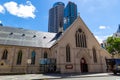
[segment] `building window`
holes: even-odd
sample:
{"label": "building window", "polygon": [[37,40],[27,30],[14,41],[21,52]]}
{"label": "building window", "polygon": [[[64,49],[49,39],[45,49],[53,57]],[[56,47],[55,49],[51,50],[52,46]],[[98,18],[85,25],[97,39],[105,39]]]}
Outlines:
{"label": "building window", "polygon": [[44,58],[48,58],[48,56],[47,52],[44,52]]}
{"label": "building window", "polygon": [[35,64],[35,61],[36,55],[35,51],[32,51],[31,56],[31,64]]}
{"label": "building window", "polygon": [[97,63],[97,59],[96,52],[95,48],[93,48],[93,59],[95,63]]}
{"label": "building window", "polygon": [[76,47],[80,47],[87,48],[86,37],[85,33],[81,30],[83,29],[78,29],[76,32],[75,36],[76,42]]}
{"label": "building window", "polygon": [[70,46],[68,44],[66,47],[66,62],[70,62],[71,61],[70,50]]}
{"label": "building window", "polygon": [[22,61],[22,52],[21,49],[18,53],[17,58],[17,63],[15,64],[20,65]]}
{"label": "building window", "polygon": [[3,53],[2,58],[4,60],[6,60],[8,55],[8,51],[5,49]]}

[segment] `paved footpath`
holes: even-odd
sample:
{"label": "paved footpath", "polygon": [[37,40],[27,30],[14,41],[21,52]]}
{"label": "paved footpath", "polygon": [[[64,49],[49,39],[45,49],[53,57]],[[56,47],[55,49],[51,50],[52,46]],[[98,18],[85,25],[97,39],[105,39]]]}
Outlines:
{"label": "paved footpath", "polygon": [[94,74],[31,74],[17,75],[0,75],[0,80],[47,80],[51,79],[49,80],[55,79],[68,78],[79,78],[92,77],[96,77],[109,76],[113,76],[113,74],[111,73],[96,73]]}

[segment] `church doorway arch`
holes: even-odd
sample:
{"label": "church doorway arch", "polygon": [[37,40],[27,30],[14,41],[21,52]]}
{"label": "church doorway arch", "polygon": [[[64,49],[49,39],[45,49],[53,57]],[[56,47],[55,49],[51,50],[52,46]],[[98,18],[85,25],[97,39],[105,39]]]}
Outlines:
{"label": "church doorway arch", "polygon": [[83,58],[81,58],[80,63],[81,69],[81,73],[89,72],[88,71],[88,64],[87,64],[85,59]]}

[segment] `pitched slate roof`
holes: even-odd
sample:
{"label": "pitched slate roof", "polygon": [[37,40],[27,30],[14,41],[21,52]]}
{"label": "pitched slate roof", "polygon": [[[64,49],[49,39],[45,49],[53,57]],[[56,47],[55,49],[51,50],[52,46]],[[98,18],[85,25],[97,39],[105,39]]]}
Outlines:
{"label": "pitched slate roof", "polygon": [[55,37],[58,35],[56,33],[42,32],[38,31],[28,30],[20,28],[16,28],[3,26],[0,26],[0,44],[5,45],[12,45],[23,46],[38,47],[50,48],[54,43],[57,39],[59,37]]}

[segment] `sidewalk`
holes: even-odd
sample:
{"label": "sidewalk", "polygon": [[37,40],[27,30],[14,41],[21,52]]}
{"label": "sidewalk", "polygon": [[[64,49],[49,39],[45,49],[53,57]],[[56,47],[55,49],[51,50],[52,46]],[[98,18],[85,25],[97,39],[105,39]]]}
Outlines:
{"label": "sidewalk", "polygon": [[84,74],[86,73],[82,74],[31,74],[17,75],[4,75],[0,76],[0,80],[49,80],[56,79],[69,78],[79,78],[92,77],[97,77],[110,76],[113,74],[111,73],[90,73]]}
{"label": "sidewalk", "polygon": [[[110,76],[114,74],[112,73],[85,73],[83,74],[40,74],[42,75],[40,79],[39,77],[39,79],[43,80],[41,79],[46,80],[58,79],[65,78],[79,78],[92,77],[99,77]],[[34,80],[39,80],[37,79],[31,79]],[[37,78],[37,77],[36,76],[36,78]]]}
{"label": "sidewalk", "polygon": [[[112,73],[84,73],[82,74],[48,74],[52,79],[52,77],[57,78],[78,78],[91,77],[97,77],[110,76],[114,74]],[[46,76],[45,74],[44,78]],[[49,77],[49,79],[50,79],[50,78]]]}

